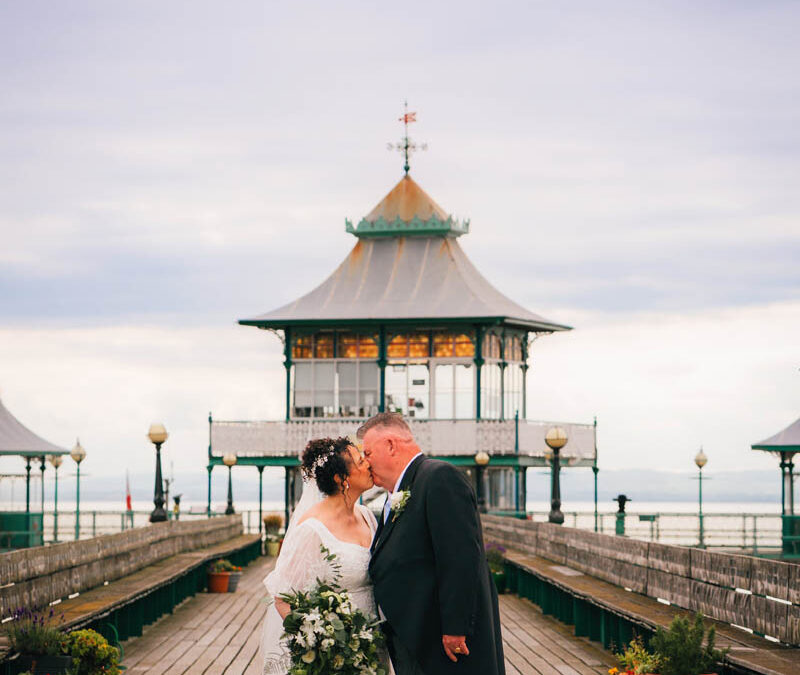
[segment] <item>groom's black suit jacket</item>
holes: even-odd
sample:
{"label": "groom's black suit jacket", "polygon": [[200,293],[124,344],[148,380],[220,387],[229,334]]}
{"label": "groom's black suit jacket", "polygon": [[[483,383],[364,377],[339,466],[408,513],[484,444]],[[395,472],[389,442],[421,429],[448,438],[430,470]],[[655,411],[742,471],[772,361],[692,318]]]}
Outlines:
{"label": "groom's black suit jacket", "polygon": [[[406,506],[397,516],[391,511],[385,525],[380,524],[374,539],[369,570],[377,603],[383,611],[390,627],[427,675],[446,673],[485,675],[501,675],[505,673],[497,595],[486,559],[475,494],[466,477],[458,469],[445,462],[419,457],[407,468],[399,489],[411,492]],[[457,663],[450,662],[443,649],[441,636],[445,635],[465,635],[470,656],[460,656]]]}

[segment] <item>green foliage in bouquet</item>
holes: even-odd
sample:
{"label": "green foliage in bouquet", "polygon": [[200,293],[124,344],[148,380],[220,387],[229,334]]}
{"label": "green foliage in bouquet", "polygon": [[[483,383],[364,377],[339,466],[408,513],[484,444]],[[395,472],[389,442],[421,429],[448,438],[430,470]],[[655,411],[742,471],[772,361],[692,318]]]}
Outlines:
{"label": "green foliage in bouquet", "polygon": [[615,655],[620,667],[619,669],[612,669],[609,673],[617,674],[620,670],[624,673],[632,673],[635,675],[641,675],[653,673],[659,673],[662,663],[662,658],[657,654],[652,653],[647,650],[641,637],[637,637],[632,640],[622,652]]}
{"label": "green foliage in bouquet", "polygon": [[72,675],[120,675],[121,671],[119,667],[120,654],[119,649],[110,645],[105,638],[94,630],[88,629],[71,632],[67,636],[67,641],[64,651],[72,657]]}
{"label": "green foliage in bouquet", "polygon": [[702,613],[697,613],[692,621],[683,616],[676,616],[671,623],[668,630],[658,629],[649,646],[662,658],[661,675],[697,675],[714,672],[717,664],[723,660],[728,652],[715,649],[715,627],[710,627],[707,633],[704,627]]}
{"label": "green foliage in bouquet", "polygon": [[348,592],[339,585],[340,568],[335,555],[322,545],[320,549],[334,571],[334,581],[329,582],[318,579],[315,587],[310,591],[289,593],[278,596],[292,608],[283,623],[285,639],[290,652],[292,663],[288,675],[329,675],[334,672],[343,675],[387,675],[386,670],[380,659],[380,652],[385,640],[377,619],[369,616],[353,606]]}

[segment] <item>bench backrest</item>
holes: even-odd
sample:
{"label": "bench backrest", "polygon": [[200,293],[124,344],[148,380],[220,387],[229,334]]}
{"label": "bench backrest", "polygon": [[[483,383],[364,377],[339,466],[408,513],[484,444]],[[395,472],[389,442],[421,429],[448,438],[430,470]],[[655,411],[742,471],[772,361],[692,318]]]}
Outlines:
{"label": "bench backrest", "polygon": [[655,598],[664,600],[691,611],[699,611],[711,618],[743,627],[794,645],[800,644],[800,565],[742,555],[661,544],[544,523],[499,516],[482,516],[485,538],[521,552],[542,557],[573,568],[616,585]]}
{"label": "bench backrest", "polygon": [[176,554],[210,546],[242,534],[243,530],[241,515],[233,515],[208,519],[169,521],[132,529],[119,533],[100,536],[90,539],[24,549],[0,554],[0,618],[9,617],[18,607],[42,607],[55,600],[93,588],[130,574],[157,561]]}

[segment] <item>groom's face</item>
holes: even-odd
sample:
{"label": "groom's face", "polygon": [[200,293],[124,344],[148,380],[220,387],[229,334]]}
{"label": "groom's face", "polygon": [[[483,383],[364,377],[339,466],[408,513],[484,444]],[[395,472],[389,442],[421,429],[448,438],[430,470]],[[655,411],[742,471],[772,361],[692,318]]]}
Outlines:
{"label": "groom's face", "polygon": [[364,454],[368,461],[374,482],[377,486],[391,490],[394,486],[393,472],[394,466],[391,442],[381,428],[374,428],[368,430],[363,439],[363,448]]}

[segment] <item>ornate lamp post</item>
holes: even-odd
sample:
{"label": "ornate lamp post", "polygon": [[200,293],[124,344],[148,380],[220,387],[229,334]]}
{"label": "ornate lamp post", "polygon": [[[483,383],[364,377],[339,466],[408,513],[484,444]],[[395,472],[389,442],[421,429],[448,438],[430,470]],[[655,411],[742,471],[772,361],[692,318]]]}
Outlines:
{"label": "ornate lamp post", "polygon": [[86,458],[86,452],[77,438],[75,445],[70,454],[71,458],[76,462],[77,466],[76,499],[75,524],[75,541],[79,540],[80,532],[80,468],[81,462]]}
{"label": "ornate lamp post", "polygon": [[59,455],[50,455],[49,460],[55,471],[54,505],[54,543],[58,543],[58,469],[61,465],[63,461],[62,457]]}
{"label": "ornate lamp post", "polygon": [[476,471],[476,485],[477,487],[476,494],[479,513],[486,513],[487,511],[486,498],[484,486],[484,470],[490,461],[490,457],[485,451],[480,451],[475,455]]}
{"label": "ornate lamp post", "polygon": [[235,513],[232,494],[232,468],[237,462],[237,458],[235,454],[227,453],[223,457],[223,463],[229,468],[227,505],[225,512],[226,515],[230,515]]}
{"label": "ornate lamp post", "polygon": [[553,452],[553,457],[551,471],[551,510],[548,517],[549,522],[559,524],[563,524],[564,520],[564,516],[561,510],[560,487],[560,450],[566,445],[568,438],[564,429],[560,427],[552,427],[546,432],[545,441],[548,446]]}
{"label": "ornate lamp post", "polygon": [[161,445],[168,439],[168,434],[163,424],[157,423],[152,423],[148,433],[149,440],[155,445],[156,451],[156,469],[154,495],[154,509],[149,517],[150,522],[163,522],[167,520],[167,516],[164,506],[165,502],[161,467]]}
{"label": "ornate lamp post", "polygon": [[694,460],[699,470],[698,482],[699,488],[699,548],[705,548],[704,537],[704,526],[702,504],[702,486],[703,476],[702,471],[708,460],[708,459],[701,447]]}

